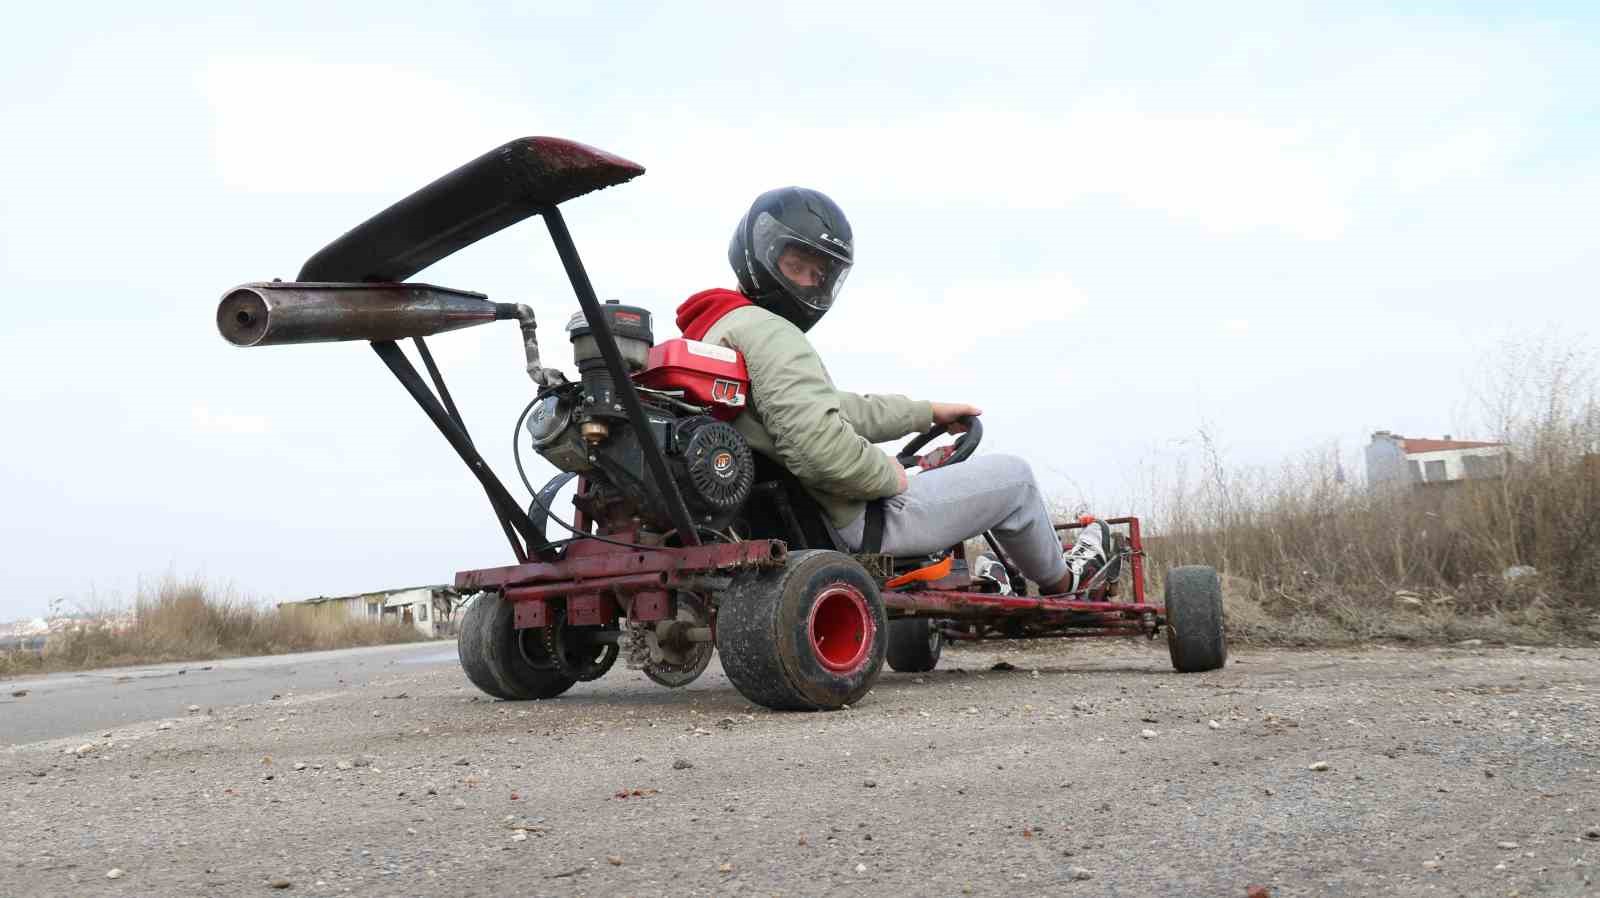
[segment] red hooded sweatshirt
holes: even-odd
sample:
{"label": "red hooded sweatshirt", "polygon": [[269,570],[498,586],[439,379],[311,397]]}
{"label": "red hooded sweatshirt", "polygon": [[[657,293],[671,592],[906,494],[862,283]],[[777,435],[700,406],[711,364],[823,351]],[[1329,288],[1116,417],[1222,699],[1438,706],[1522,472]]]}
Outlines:
{"label": "red hooded sweatshirt", "polygon": [[693,340],[701,340],[713,325],[725,315],[733,310],[754,304],[740,292],[719,288],[714,288],[694,294],[682,303],[677,310],[676,324],[685,338]]}

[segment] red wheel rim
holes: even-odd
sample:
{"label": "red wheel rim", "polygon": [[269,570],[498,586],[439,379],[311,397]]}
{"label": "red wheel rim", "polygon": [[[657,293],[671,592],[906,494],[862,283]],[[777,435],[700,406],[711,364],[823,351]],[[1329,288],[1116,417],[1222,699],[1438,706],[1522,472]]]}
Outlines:
{"label": "red wheel rim", "polygon": [[863,594],[853,586],[840,582],[825,587],[812,604],[809,618],[808,629],[813,655],[822,666],[836,672],[847,673],[856,670],[868,655],[875,629],[873,619]]}

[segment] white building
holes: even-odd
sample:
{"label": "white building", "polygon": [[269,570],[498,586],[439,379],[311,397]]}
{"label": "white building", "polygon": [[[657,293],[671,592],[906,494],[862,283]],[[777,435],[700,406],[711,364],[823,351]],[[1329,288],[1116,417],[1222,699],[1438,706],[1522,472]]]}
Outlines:
{"label": "white building", "polygon": [[1373,486],[1384,484],[1433,484],[1504,476],[1510,456],[1508,444],[1496,442],[1456,440],[1447,434],[1441,439],[1409,438],[1384,430],[1375,432],[1365,451],[1368,483]]}
{"label": "white building", "polygon": [[330,608],[351,618],[376,620],[388,618],[414,627],[427,636],[442,636],[454,633],[457,593],[448,586],[418,586],[336,597],[323,596],[292,602],[279,603],[278,608],[285,611],[300,608]]}

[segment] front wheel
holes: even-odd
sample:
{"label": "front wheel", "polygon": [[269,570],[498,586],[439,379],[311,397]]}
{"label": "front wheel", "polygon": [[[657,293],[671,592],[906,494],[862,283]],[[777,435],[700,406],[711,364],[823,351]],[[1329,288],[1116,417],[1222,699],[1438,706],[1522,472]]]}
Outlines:
{"label": "front wheel", "polygon": [[933,670],[937,665],[941,655],[944,640],[942,631],[935,620],[930,618],[899,618],[889,623],[886,659],[889,666],[897,672],[921,673]]}
{"label": "front wheel", "polygon": [[1215,569],[1207,566],[1192,565],[1174,568],[1167,574],[1165,591],[1166,623],[1169,651],[1173,668],[1184,673],[1208,671],[1223,667],[1227,658],[1227,643],[1223,623],[1223,605],[1220,580]]}
{"label": "front wheel", "polygon": [[806,550],[790,554],[783,568],[740,576],[718,607],[716,642],[725,672],[739,692],[757,704],[777,710],[831,710],[859,701],[875,683],[885,659],[888,622],[877,584],[853,558],[834,551]]}
{"label": "front wheel", "polygon": [[514,624],[514,607],[497,593],[484,592],[474,600],[464,616],[458,641],[458,654],[462,668],[474,685],[493,697],[510,700],[548,699],[562,694],[576,682],[561,673],[550,656],[541,629],[515,629]]}

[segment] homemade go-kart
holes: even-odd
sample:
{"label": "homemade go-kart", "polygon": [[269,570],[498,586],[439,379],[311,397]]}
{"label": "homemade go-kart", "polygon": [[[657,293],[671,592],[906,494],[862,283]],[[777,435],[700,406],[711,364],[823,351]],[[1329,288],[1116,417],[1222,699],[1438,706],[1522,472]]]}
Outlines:
{"label": "homemade go-kart", "polygon": [[[834,709],[858,701],[872,687],[885,661],[897,671],[930,671],[948,640],[1166,635],[1173,667],[1185,672],[1220,668],[1226,658],[1219,579],[1211,568],[1191,566],[1168,571],[1163,604],[1146,602],[1140,522],[1117,517],[1108,561],[1073,594],[1033,596],[992,535],[984,535],[995,555],[974,572],[958,544],[939,557],[897,558],[874,552],[851,553],[798,482],[774,461],[753,453],[731,421],[745,408],[750,386],[741,357],[725,347],[678,339],[656,342],[649,310],[597,299],[558,206],[582,194],[628,181],[644,171],[632,162],[570,141],[538,137],[508,142],[421,189],[332,242],[305,262],[296,282],[252,282],[229,291],[218,306],[217,326],[225,338],[239,347],[366,339],[480,481],[517,560],[515,565],[459,572],[456,589],[476,595],[461,620],[458,657],[472,683],[502,699],[546,699],[605,674],[620,656],[660,685],[683,686],[700,676],[716,649],[728,678],[749,700],[773,709]],[[578,380],[542,365],[531,308],[404,279],[483,237],[533,215],[542,215],[582,310],[568,323]],[[496,320],[519,321],[535,396],[518,420],[512,441],[519,473],[535,499],[525,512],[480,457],[425,341],[426,336]],[[974,419],[952,447],[921,458],[916,454],[941,433],[938,428],[913,440],[897,457],[907,467],[962,463],[979,447],[983,427]],[[523,439],[562,473],[535,493],[522,468]],[[576,478],[571,524],[552,513],[555,496]],[[431,391],[396,341],[410,338],[437,392]],[[552,519],[568,533],[554,540],[545,531]],[[1132,600],[1119,595],[1125,566]],[[1082,520],[1057,526],[1062,532],[1091,524]]]}

